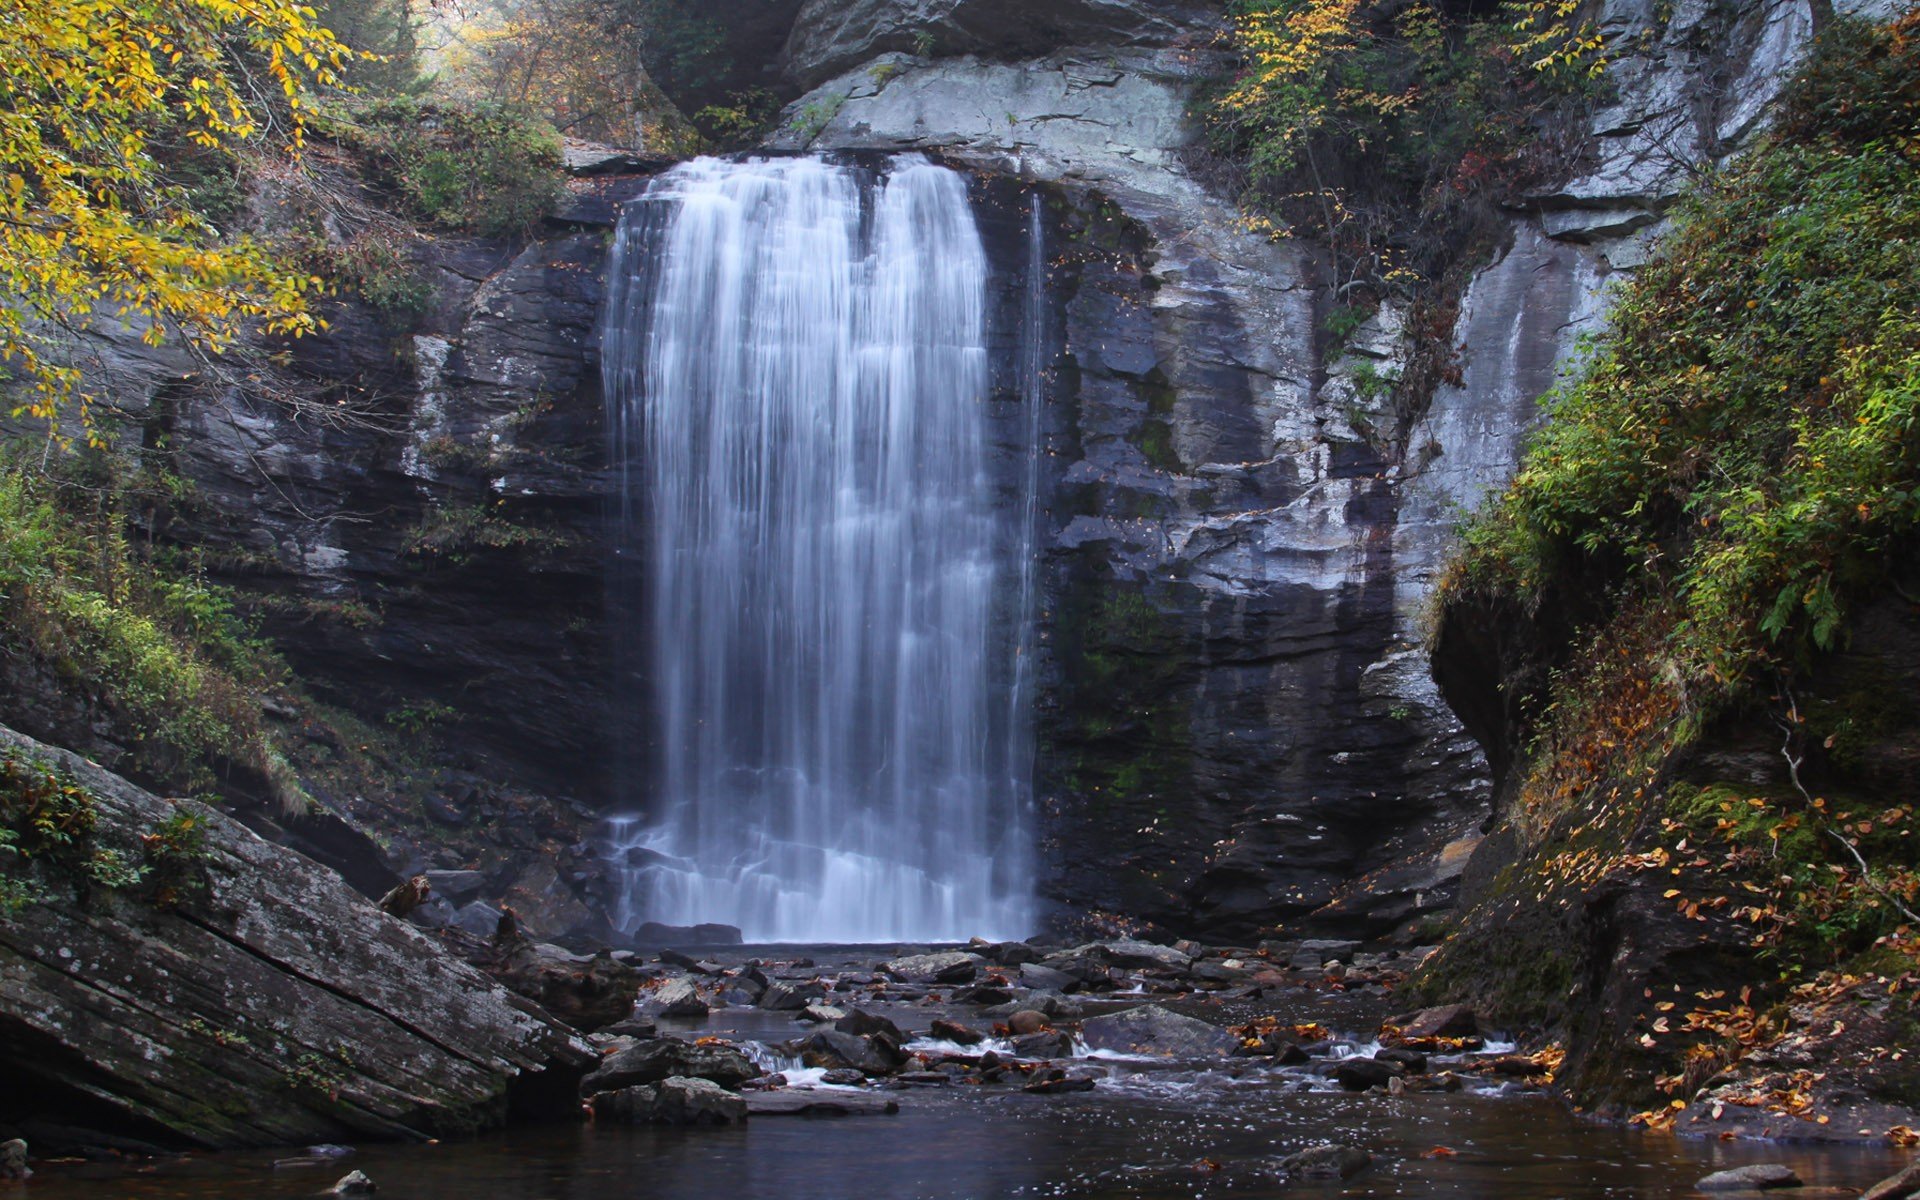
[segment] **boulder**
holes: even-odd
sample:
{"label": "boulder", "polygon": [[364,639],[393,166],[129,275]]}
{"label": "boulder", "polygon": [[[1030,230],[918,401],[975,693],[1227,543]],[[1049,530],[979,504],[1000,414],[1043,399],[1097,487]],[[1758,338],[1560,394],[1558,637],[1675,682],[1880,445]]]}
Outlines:
{"label": "boulder", "polygon": [[745,1097],[748,1112],[754,1116],[832,1116],[893,1114],[901,1111],[898,1101],[883,1096],[854,1094],[846,1092],[812,1090],[757,1093]]}
{"label": "boulder", "polygon": [[338,1196],[370,1196],[376,1192],[377,1188],[372,1179],[362,1172],[355,1170],[336,1182],[327,1194]]}
{"label": "boulder", "polygon": [[638,970],[613,958],[610,951],[591,956],[578,955],[557,946],[529,941],[515,926],[504,921],[497,927],[489,955],[482,964],[485,971],[511,990],[535,1002],[576,1029],[592,1032],[632,1016],[642,980]]}
{"label": "boulder", "polygon": [[885,1017],[860,1009],[853,1009],[834,1023],[834,1028],[840,1032],[860,1036],[882,1036],[888,1038],[896,1045],[904,1045],[908,1039],[895,1023]]}
{"label": "boulder", "polygon": [[694,980],[689,976],[680,976],[669,979],[647,997],[646,1004],[648,1009],[662,1016],[686,1018],[707,1016],[711,1010],[709,1004],[699,993]]}
{"label": "boulder", "polygon": [[799,985],[775,981],[768,984],[755,1002],[756,1006],[769,1011],[786,1011],[799,1012],[823,998],[825,990],[816,984]]}
{"label": "boulder", "polygon": [[1082,1027],[1082,1036],[1090,1049],[1173,1058],[1191,1058],[1229,1055],[1238,1047],[1238,1040],[1226,1030],[1197,1019],[1178,1014],[1159,1006],[1149,1005],[1087,1020]]}
{"label": "boulder", "polygon": [[964,1025],[944,1019],[936,1019],[932,1024],[928,1035],[933,1038],[962,1045],[975,1045],[985,1040],[985,1035]]}
{"label": "boulder", "polygon": [[[485,873],[475,870],[427,870],[424,874],[433,895],[455,902],[464,902],[478,895],[486,885]],[[491,928],[486,935],[491,936]]]}
{"label": "boulder", "polygon": [[1022,1009],[1011,1014],[1006,1022],[1010,1032],[1018,1036],[1035,1034],[1050,1028],[1051,1023],[1047,1016],[1041,1012],[1030,1009]]}
{"label": "boulder", "polygon": [[60,769],[88,796],[98,816],[89,847],[144,861],[141,835],[186,812],[196,819],[205,841],[195,866],[203,887],[165,910],[134,889],[81,888],[56,864],[39,860],[7,866],[45,898],[0,920],[0,1043],[35,1049],[12,1057],[9,1079],[52,1110],[82,1108],[110,1131],[117,1118],[144,1137],[203,1147],[233,1148],[466,1134],[499,1122],[512,1092],[528,1097],[556,1078],[570,1080],[593,1063],[592,1051],[571,1029],[520,1000],[416,928],[382,913],[329,869],[261,838],[216,808],[160,798],[75,755],[0,728],[0,747]]}
{"label": "boulder", "polygon": [[658,1035],[657,1025],[651,1017],[637,1015],[615,1023],[598,1031],[598,1035],[605,1037],[624,1037],[636,1040],[650,1040]]}
{"label": "boulder", "polygon": [[1862,1194],[1859,1200],[1913,1200],[1920,1195],[1920,1162],[1916,1162],[1895,1175],[1879,1182]]}
{"label": "boulder", "polygon": [[1065,1058],[1071,1056],[1074,1048],[1072,1038],[1064,1032],[1050,1030],[1012,1038],[1011,1045],[1012,1053],[1019,1058],[1038,1059]]}
{"label": "boulder", "polygon": [[957,951],[914,955],[895,959],[882,964],[882,970],[893,978],[912,983],[932,983],[951,984],[971,982],[977,975],[981,959],[973,954]]}
{"label": "boulder", "polygon": [[1297,972],[1316,972],[1331,962],[1349,962],[1359,948],[1357,941],[1333,941],[1329,939],[1309,939],[1296,948],[1289,965]]}
{"label": "boulder", "polygon": [[908,1057],[895,1043],[883,1035],[863,1036],[832,1030],[821,1030],[795,1044],[794,1050],[808,1067],[857,1070],[869,1075],[887,1075],[898,1070],[907,1063]]}
{"label": "boulder", "polygon": [[733,1089],[761,1074],[761,1070],[733,1046],[713,1043],[703,1045],[663,1038],[641,1043],[611,1055],[581,1083],[581,1094],[586,1095],[657,1083],[672,1077],[703,1078]]}
{"label": "boulder", "polygon": [[1776,1164],[1755,1164],[1713,1173],[1695,1182],[1695,1189],[1705,1192],[1766,1190],[1801,1187],[1804,1183],[1791,1168]]}
{"label": "boulder", "polygon": [[24,1139],[14,1138],[0,1143],[0,1180],[24,1180],[31,1177],[32,1172],[27,1163],[29,1146]]}
{"label": "boulder", "polygon": [[594,1095],[591,1105],[595,1118],[641,1124],[696,1125],[727,1125],[745,1121],[749,1112],[747,1101],[740,1096],[705,1078],[674,1076],[652,1085],[627,1087]]}
{"label": "boulder", "polygon": [[1419,1051],[1403,1048],[1386,1048],[1378,1051],[1375,1056],[1376,1060],[1398,1065],[1411,1074],[1423,1074],[1427,1067],[1427,1056]]}
{"label": "boulder", "polygon": [[497,931],[502,915],[499,909],[482,902],[475,901],[457,909],[448,924],[474,937],[486,940],[491,939]]}
{"label": "boulder", "polygon": [[811,1004],[802,1010],[797,1019],[805,1022],[834,1025],[848,1016],[845,1010],[825,1004]]}
{"label": "boulder", "polygon": [[1109,963],[1113,966],[1124,968],[1164,968],[1176,971],[1185,971],[1192,965],[1192,957],[1174,948],[1141,941],[1121,940],[1099,943],[1098,948],[1104,952]]}
{"label": "boulder", "polygon": [[1471,1007],[1456,1004],[1430,1008],[1419,1011],[1401,1026],[1400,1036],[1410,1039],[1441,1037],[1465,1037],[1477,1035],[1479,1031],[1477,1015]]}
{"label": "boulder", "polygon": [[1020,983],[1031,989],[1068,992],[1079,984],[1079,978],[1056,968],[1037,963],[1026,963],[1020,967]]}
{"label": "boulder", "polygon": [[989,945],[978,951],[991,961],[1004,966],[1016,967],[1031,963],[1038,963],[1042,957],[1042,951],[1025,942],[1007,942]]}
{"label": "boulder", "polygon": [[1341,1087],[1350,1091],[1364,1091],[1373,1087],[1386,1087],[1406,1073],[1404,1068],[1394,1063],[1368,1058],[1352,1058],[1338,1061],[1332,1069],[1332,1076]]}
{"label": "boulder", "polygon": [[1291,1178],[1307,1180],[1344,1180],[1359,1173],[1371,1164],[1371,1155],[1367,1150],[1347,1145],[1325,1144],[1291,1154],[1281,1159],[1279,1165]]}

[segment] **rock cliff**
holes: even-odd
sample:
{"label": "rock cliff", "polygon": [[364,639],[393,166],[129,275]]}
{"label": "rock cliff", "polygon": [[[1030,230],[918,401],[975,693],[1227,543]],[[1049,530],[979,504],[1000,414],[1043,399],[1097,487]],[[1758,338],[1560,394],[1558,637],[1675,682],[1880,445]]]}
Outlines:
{"label": "rock cliff", "polygon": [[[1241,936],[1304,918],[1359,933],[1399,929],[1449,904],[1489,808],[1489,764],[1432,684],[1421,644],[1423,612],[1458,515],[1510,472],[1544,391],[1603,309],[1607,279],[1640,263],[1673,195],[1697,167],[1736,148],[1763,118],[1766,98],[1827,10],[1809,0],[1692,0],[1672,10],[1640,0],[1611,0],[1600,15],[1611,46],[1611,98],[1566,137],[1581,147],[1572,177],[1512,205],[1505,245],[1471,277],[1452,332],[1412,331],[1391,307],[1336,348],[1325,331],[1328,293],[1312,246],[1255,234],[1199,167],[1194,97],[1221,69],[1218,9],[1182,0],[867,0],[813,3],[756,8],[749,46],[807,92],[787,110],[770,150],[924,151],[975,170],[1002,264],[1013,262],[1026,193],[1043,197],[1051,269],[1047,603],[1041,763],[1049,895],[1065,917],[1107,912],[1208,936]],[[328,425],[285,415],[241,388],[144,389],[149,439],[168,446],[203,501],[160,535],[223,553],[228,577],[259,601],[269,632],[321,694],[373,720],[435,717],[449,822],[484,812],[488,778],[577,799],[530,884],[555,921],[584,927],[606,896],[583,839],[645,717],[612,704],[616,658],[605,611],[608,511],[593,333],[605,228],[639,181],[615,174],[582,179],[546,236],[525,247],[443,238],[425,251],[440,296],[421,329],[396,339],[367,310],[342,309],[330,336],[292,347],[301,386],[366,400],[376,420]],[[1404,367],[1417,335],[1457,345],[1459,373],[1410,418],[1380,409],[1355,379]]]}
{"label": "rock cliff", "polygon": [[[33,1129],[44,1124],[128,1132],[162,1146],[238,1147],[352,1139],[457,1135],[499,1124],[516,1101],[538,1104],[546,1094],[568,1095],[594,1055],[571,1031],[443,952],[435,942],[356,896],[332,871],[263,840],[210,807],[157,797],[74,755],[0,728],[10,786],[34,787],[51,778],[92,815],[81,852],[145,870],[146,878],[100,881],[53,852],[8,865],[9,880],[35,889],[36,901],[0,917],[0,1123]],[[9,794],[10,812],[29,800]]]}
{"label": "rock cliff", "polygon": [[[1659,5],[1613,0],[1598,17],[1609,46],[1608,95],[1583,128],[1542,132],[1578,144],[1572,178],[1512,204],[1505,246],[1470,278],[1453,331],[1413,333],[1391,306],[1336,350],[1323,330],[1329,298],[1310,247],[1258,237],[1194,168],[1198,133],[1190,112],[1201,84],[1224,67],[1212,42],[1218,15],[1179,5],[1053,4],[1026,22],[995,21],[992,3],[865,4],[862,19],[798,26],[786,46],[787,74],[814,88],[790,107],[773,149],[917,149],[1040,186],[1086,219],[1058,280],[1062,342],[1052,399],[1067,428],[1055,441],[1049,639],[1054,684],[1043,707],[1042,793],[1049,808],[1050,894],[1069,911],[1107,910],[1208,934],[1237,935],[1298,918],[1379,933],[1447,903],[1488,810],[1488,764],[1434,689],[1421,648],[1423,612],[1459,515],[1509,476],[1548,387],[1602,314],[1608,277],[1643,262],[1668,206],[1690,177],[1749,138],[1826,10],[1800,0]],[[1458,376],[1400,426],[1352,384],[1362,366],[1398,375],[1421,335],[1457,346]],[[1123,230],[1091,255],[1087,229]]]}

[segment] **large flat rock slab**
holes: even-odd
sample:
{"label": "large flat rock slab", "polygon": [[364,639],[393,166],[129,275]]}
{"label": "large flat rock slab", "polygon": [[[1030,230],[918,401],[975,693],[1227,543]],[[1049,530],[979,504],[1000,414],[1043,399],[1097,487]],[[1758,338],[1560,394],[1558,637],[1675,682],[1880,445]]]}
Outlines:
{"label": "large flat rock slab", "polygon": [[211,807],[159,798],[85,760],[0,727],[0,750],[66,771],[98,810],[91,848],[116,850],[135,864],[146,856],[140,839],[186,808],[205,830],[204,881],[179,907],[164,911],[143,888],[108,889],[42,860],[24,868],[44,898],[0,919],[0,1090],[117,1115],[128,1130],[188,1145],[238,1147],[349,1139],[446,1136],[471,1132],[504,1120],[510,1089],[548,1071],[574,1080],[593,1060],[591,1049],[538,1007],[511,995],[414,928],[377,910],[327,868],[265,841]]}

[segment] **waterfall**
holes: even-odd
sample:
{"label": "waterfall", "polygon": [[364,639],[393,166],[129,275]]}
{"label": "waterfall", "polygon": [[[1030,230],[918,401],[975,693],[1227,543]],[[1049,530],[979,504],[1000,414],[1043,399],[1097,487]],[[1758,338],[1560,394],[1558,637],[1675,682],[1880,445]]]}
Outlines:
{"label": "waterfall", "polygon": [[625,212],[612,259],[602,361],[616,463],[623,476],[625,545],[644,584],[637,631],[655,744],[632,816],[614,824],[613,842],[626,887],[619,922],[737,924],[749,940],[847,942],[1025,936],[1031,916],[1028,718],[1006,696],[1023,694],[1030,609],[1031,519],[1023,534],[997,511],[988,447],[987,259],[962,177],[919,156],[897,156],[879,172],[816,158],[691,162],[664,175]]}

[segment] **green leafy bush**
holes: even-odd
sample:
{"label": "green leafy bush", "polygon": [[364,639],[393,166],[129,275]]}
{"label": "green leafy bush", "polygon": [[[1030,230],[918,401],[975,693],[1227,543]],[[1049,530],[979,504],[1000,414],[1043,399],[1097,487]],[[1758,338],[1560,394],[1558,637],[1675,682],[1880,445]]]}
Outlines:
{"label": "green leafy bush", "polygon": [[188,571],[163,567],[139,555],[124,532],[130,498],[124,482],[94,460],[58,463],[61,474],[50,474],[25,454],[0,465],[0,637],[14,654],[40,661],[60,679],[113,714],[120,733],[139,746],[147,775],[189,785],[205,782],[210,762],[224,760],[256,766],[266,753],[254,692],[280,676],[282,669],[248,632],[225,592]]}
{"label": "green leafy bush", "polygon": [[1558,163],[1542,151],[1541,127],[1594,92],[1600,40],[1567,0],[1514,0],[1461,13],[1427,2],[1369,8],[1356,0],[1236,0],[1230,7],[1242,69],[1209,96],[1203,108],[1214,150],[1245,169],[1248,205],[1328,242],[1339,283],[1365,285],[1375,291],[1410,290],[1471,239],[1462,236],[1476,206],[1553,172]]}
{"label": "green leafy bush", "polygon": [[[1666,651],[1697,694],[1734,694],[1761,666],[1792,667],[1840,637],[1848,598],[1884,579],[1889,550],[1913,535],[1920,505],[1920,184],[1912,142],[1856,140],[1858,110],[1836,132],[1793,116],[1774,140],[1706,185],[1683,206],[1661,256],[1618,295],[1609,330],[1575,381],[1548,399],[1549,420],[1504,496],[1471,525],[1452,587],[1499,589],[1531,604],[1571,575],[1618,580],[1628,595],[1667,614]],[[1795,86],[1795,113],[1821,113],[1870,93],[1896,105],[1877,122],[1896,130],[1917,110],[1902,88],[1856,91],[1824,52]],[[1874,32],[1847,21],[1828,39],[1852,60],[1863,37],[1901,48],[1908,71],[1920,72],[1920,57],[1898,29]]]}
{"label": "green leafy bush", "polygon": [[333,108],[322,127],[323,131],[362,152],[376,181],[400,195],[418,219],[495,238],[522,236],[550,212],[561,194],[560,138],[549,125],[510,107],[484,104],[465,107],[399,98]]}

